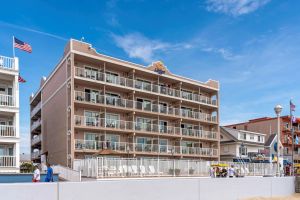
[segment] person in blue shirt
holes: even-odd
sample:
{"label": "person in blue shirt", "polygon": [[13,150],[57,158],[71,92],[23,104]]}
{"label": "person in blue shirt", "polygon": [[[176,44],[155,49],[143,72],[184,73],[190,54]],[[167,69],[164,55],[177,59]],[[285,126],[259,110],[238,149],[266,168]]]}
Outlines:
{"label": "person in blue shirt", "polygon": [[47,174],[45,180],[45,182],[53,182],[53,170],[50,165],[51,164],[47,163]]}

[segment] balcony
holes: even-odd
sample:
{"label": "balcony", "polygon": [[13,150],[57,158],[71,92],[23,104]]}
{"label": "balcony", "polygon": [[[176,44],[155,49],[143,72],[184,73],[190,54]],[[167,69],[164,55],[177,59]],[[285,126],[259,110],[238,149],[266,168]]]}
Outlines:
{"label": "balcony", "polygon": [[34,121],[31,126],[31,131],[35,130],[37,128],[41,125],[41,119],[37,119],[39,120]]}
{"label": "balcony", "polygon": [[42,139],[41,135],[37,135],[37,136],[32,138],[31,143],[31,145],[34,145],[39,143],[43,140]]}
{"label": "balcony", "polygon": [[218,149],[207,148],[193,147],[177,146],[167,145],[149,144],[137,143],[115,142],[100,141],[90,140],[85,140],[75,139],[75,150],[84,151],[88,150],[89,151],[98,151],[106,149],[114,151],[118,153],[124,154],[133,153],[154,154],[158,154],[174,156],[182,155],[189,156],[205,156],[214,157],[218,156]]}
{"label": "balcony", "polygon": [[171,116],[176,117],[180,117],[199,120],[208,122],[217,123],[217,117],[210,114],[192,111],[166,106],[165,106],[158,104],[147,103],[147,104],[142,102],[125,99],[103,95],[93,95],[89,93],[79,91],[75,91],[75,101],[81,102],[85,102],[95,104],[110,106],[114,107],[130,109],[130,110],[134,109],[136,111],[142,111],[149,112],[157,114],[162,114]]}
{"label": "balcony", "polygon": [[16,167],[16,157],[14,156],[0,156],[0,167],[9,167],[7,168],[12,167]]}
{"label": "balcony", "polygon": [[83,128],[87,128],[89,127],[94,128],[98,128],[115,129],[121,131],[127,131],[131,132],[135,131],[146,132],[158,134],[162,134],[169,135],[185,137],[193,137],[198,139],[202,139],[213,140],[217,139],[217,133],[212,131],[205,131],[197,129],[189,129],[172,126],[165,126],[149,123],[141,123],[129,121],[117,120],[109,120],[104,118],[88,117],[75,115],[75,126]]}
{"label": "balcony", "polygon": [[15,127],[10,125],[0,125],[0,137],[16,137]]}
{"label": "balcony", "polygon": [[0,69],[16,70],[15,64],[15,60],[12,58],[7,57],[3,56],[0,56]]}
{"label": "balcony", "polygon": [[41,108],[41,102],[40,102],[32,109],[31,113],[31,117],[33,117]]}
{"label": "balcony", "polygon": [[35,151],[31,153],[31,158],[34,159],[38,159],[39,158],[41,153],[39,149],[38,151]]}
{"label": "balcony", "polygon": [[8,95],[0,94],[0,106],[8,106],[12,107],[15,106],[15,99],[12,95]]}
{"label": "balcony", "polygon": [[121,86],[127,87],[133,89],[137,89],[143,91],[156,93],[172,97],[181,98],[183,99],[181,100],[187,100],[196,102],[200,102],[200,103],[213,106],[217,106],[217,100],[197,94],[191,94],[187,95],[183,92],[179,90],[170,88],[165,86],[162,86],[150,83],[146,83],[141,81],[127,78],[123,77],[118,77],[112,76],[109,74],[104,73],[95,71],[93,71],[78,67],[76,67],[75,72],[75,77],[84,78],[97,81],[104,82],[116,85]]}

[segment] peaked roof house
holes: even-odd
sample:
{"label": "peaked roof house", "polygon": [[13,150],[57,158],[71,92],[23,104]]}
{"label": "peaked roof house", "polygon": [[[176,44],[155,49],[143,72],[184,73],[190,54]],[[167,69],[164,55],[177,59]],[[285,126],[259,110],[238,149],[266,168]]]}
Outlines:
{"label": "peaked roof house", "polygon": [[237,161],[250,162],[251,157],[255,156],[262,150],[264,150],[265,140],[265,134],[261,133],[235,129],[224,127],[220,127],[220,160],[225,161]]}

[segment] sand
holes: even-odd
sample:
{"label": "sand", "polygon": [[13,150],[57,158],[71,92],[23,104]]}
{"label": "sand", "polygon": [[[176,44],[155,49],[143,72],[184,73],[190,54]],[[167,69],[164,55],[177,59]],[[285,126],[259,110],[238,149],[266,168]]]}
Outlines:
{"label": "sand", "polygon": [[270,198],[262,197],[258,197],[243,199],[241,200],[300,200],[300,194],[294,194],[296,195],[281,197],[276,197]]}

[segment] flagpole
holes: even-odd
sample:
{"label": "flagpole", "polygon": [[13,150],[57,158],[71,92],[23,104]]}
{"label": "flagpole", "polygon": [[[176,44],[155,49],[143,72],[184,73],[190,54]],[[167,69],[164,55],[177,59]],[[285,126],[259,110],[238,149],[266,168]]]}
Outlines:
{"label": "flagpole", "polygon": [[292,100],[290,100],[290,119],[291,127],[292,143],[292,171],[291,175],[294,176],[294,133],[293,122],[292,107]]}
{"label": "flagpole", "polygon": [[13,38],[13,44],[12,42],[13,48],[13,58],[15,58],[15,53],[14,40],[14,35]]}

